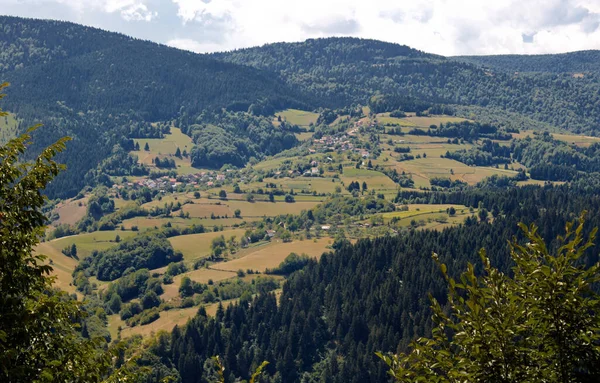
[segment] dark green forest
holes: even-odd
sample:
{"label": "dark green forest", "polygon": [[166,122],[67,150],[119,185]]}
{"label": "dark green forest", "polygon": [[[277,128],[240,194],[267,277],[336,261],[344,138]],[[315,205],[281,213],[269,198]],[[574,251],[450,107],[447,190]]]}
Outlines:
{"label": "dark green forest", "polygon": [[569,73],[574,74],[579,73],[586,74],[600,70],[600,52],[591,50],[557,54],[525,55],[502,55],[480,56],[462,56],[452,57],[455,59],[496,69],[515,72],[538,72]]}

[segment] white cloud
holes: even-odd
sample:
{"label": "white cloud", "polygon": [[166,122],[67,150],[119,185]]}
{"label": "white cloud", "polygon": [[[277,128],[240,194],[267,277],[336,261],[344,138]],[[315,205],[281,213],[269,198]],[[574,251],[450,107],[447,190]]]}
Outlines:
{"label": "white cloud", "polygon": [[219,44],[211,43],[202,43],[192,39],[174,39],[166,42],[166,45],[176,48],[189,51],[196,52],[213,52],[218,51],[222,48]]}
{"label": "white cloud", "polygon": [[43,6],[47,8],[53,5],[57,7],[64,7],[74,13],[75,17],[80,17],[85,14],[101,13],[116,14],[120,15],[125,21],[150,21],[157,16],[157,12],[150,11],[144,0],[0,0],[0,4],[5,2],[14,7],[19,4],[26,8]]}
{"label": "white cloud", "polygon": [[447,55],[467,54],[518,53],[547,53],[600,48],[600,0],[594,0],[413,0],[409,1],[387,0],[239,0],[0,0],[11,4],[12,14],[40,17],[39,12],[28,11],[23,4],[43,4],[47,8],[66,7],[78,14],[87,15],[82,20],[103,20],[93,24],[111,30],[117,30],[136,34],[137,29],[128,28],[110,18],[92,18],[95,14],[113,15],[123,21],[145,21],[149,28],[144,30],[143,37],[186,49],[201,52],[233,49],[281,41],[299,41],[309,38],[343,35],[364,37],[405,44],[425,51]]}

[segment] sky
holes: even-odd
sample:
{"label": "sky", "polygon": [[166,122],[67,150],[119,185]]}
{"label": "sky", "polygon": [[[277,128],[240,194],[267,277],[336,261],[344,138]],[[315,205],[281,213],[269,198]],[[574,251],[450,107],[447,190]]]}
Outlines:
{"label": "sky", "polygon": [[284,41],[291,42],[313,38],[335,36],[349,36],[369,38],[402,44],[428,52],[446,55],[557,53],[589,49],[600,49],[600,0],[26,0],[25,0],[0,0],[0,13],[25,17],[65,20],[96,27],[197,52],[223,51]]}

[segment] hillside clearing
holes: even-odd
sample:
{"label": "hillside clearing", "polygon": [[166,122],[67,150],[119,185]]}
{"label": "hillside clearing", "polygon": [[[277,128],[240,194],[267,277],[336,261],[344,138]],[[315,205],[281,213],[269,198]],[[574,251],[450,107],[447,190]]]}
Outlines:
{"label": "hillside clearing", "polygon": [[288,243],[278,242],[274,242],[260,248],[241,258],[217,264],[211,266],[211,269],[215,269],[227,271],[248,270],[248,269],[263,272],[268,269],[277,267],[290,253],[305,254],[318,259],[326,251],[332,240],[328,237],[314,240],[295,241]]}

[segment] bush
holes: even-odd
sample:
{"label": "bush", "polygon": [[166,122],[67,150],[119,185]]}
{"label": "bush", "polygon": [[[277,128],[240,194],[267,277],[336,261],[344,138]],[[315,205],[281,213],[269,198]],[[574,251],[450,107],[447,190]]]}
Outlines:
{"label": "bush", "polygon": [[269,274],[286,275],[303,268],[307,265],[310,259],[306,254],[299,255],[293,252],[292,251],[285,259],[277,268],[273,269],[268,269],[266,272]]}
{"label": "bush", "polygon": [[184,299],[183,299],[180,305],[181,308],[186,308],[193,307],[195,303],[193,298],[192,297],[188,297]]}
{"label": "bush", "polygon": [[150,291],[143,296],[142,301],[141,299],[143,309],[146,310],[159,306],[161,304],[161,300],[154,291]]}
{"label": "bush", "polygon": [[142,312],[142,308],[140,304],[136,302],[133,302],[122,306],[121,312],[120,313],[120,317],[122,320],[126,320]]}

